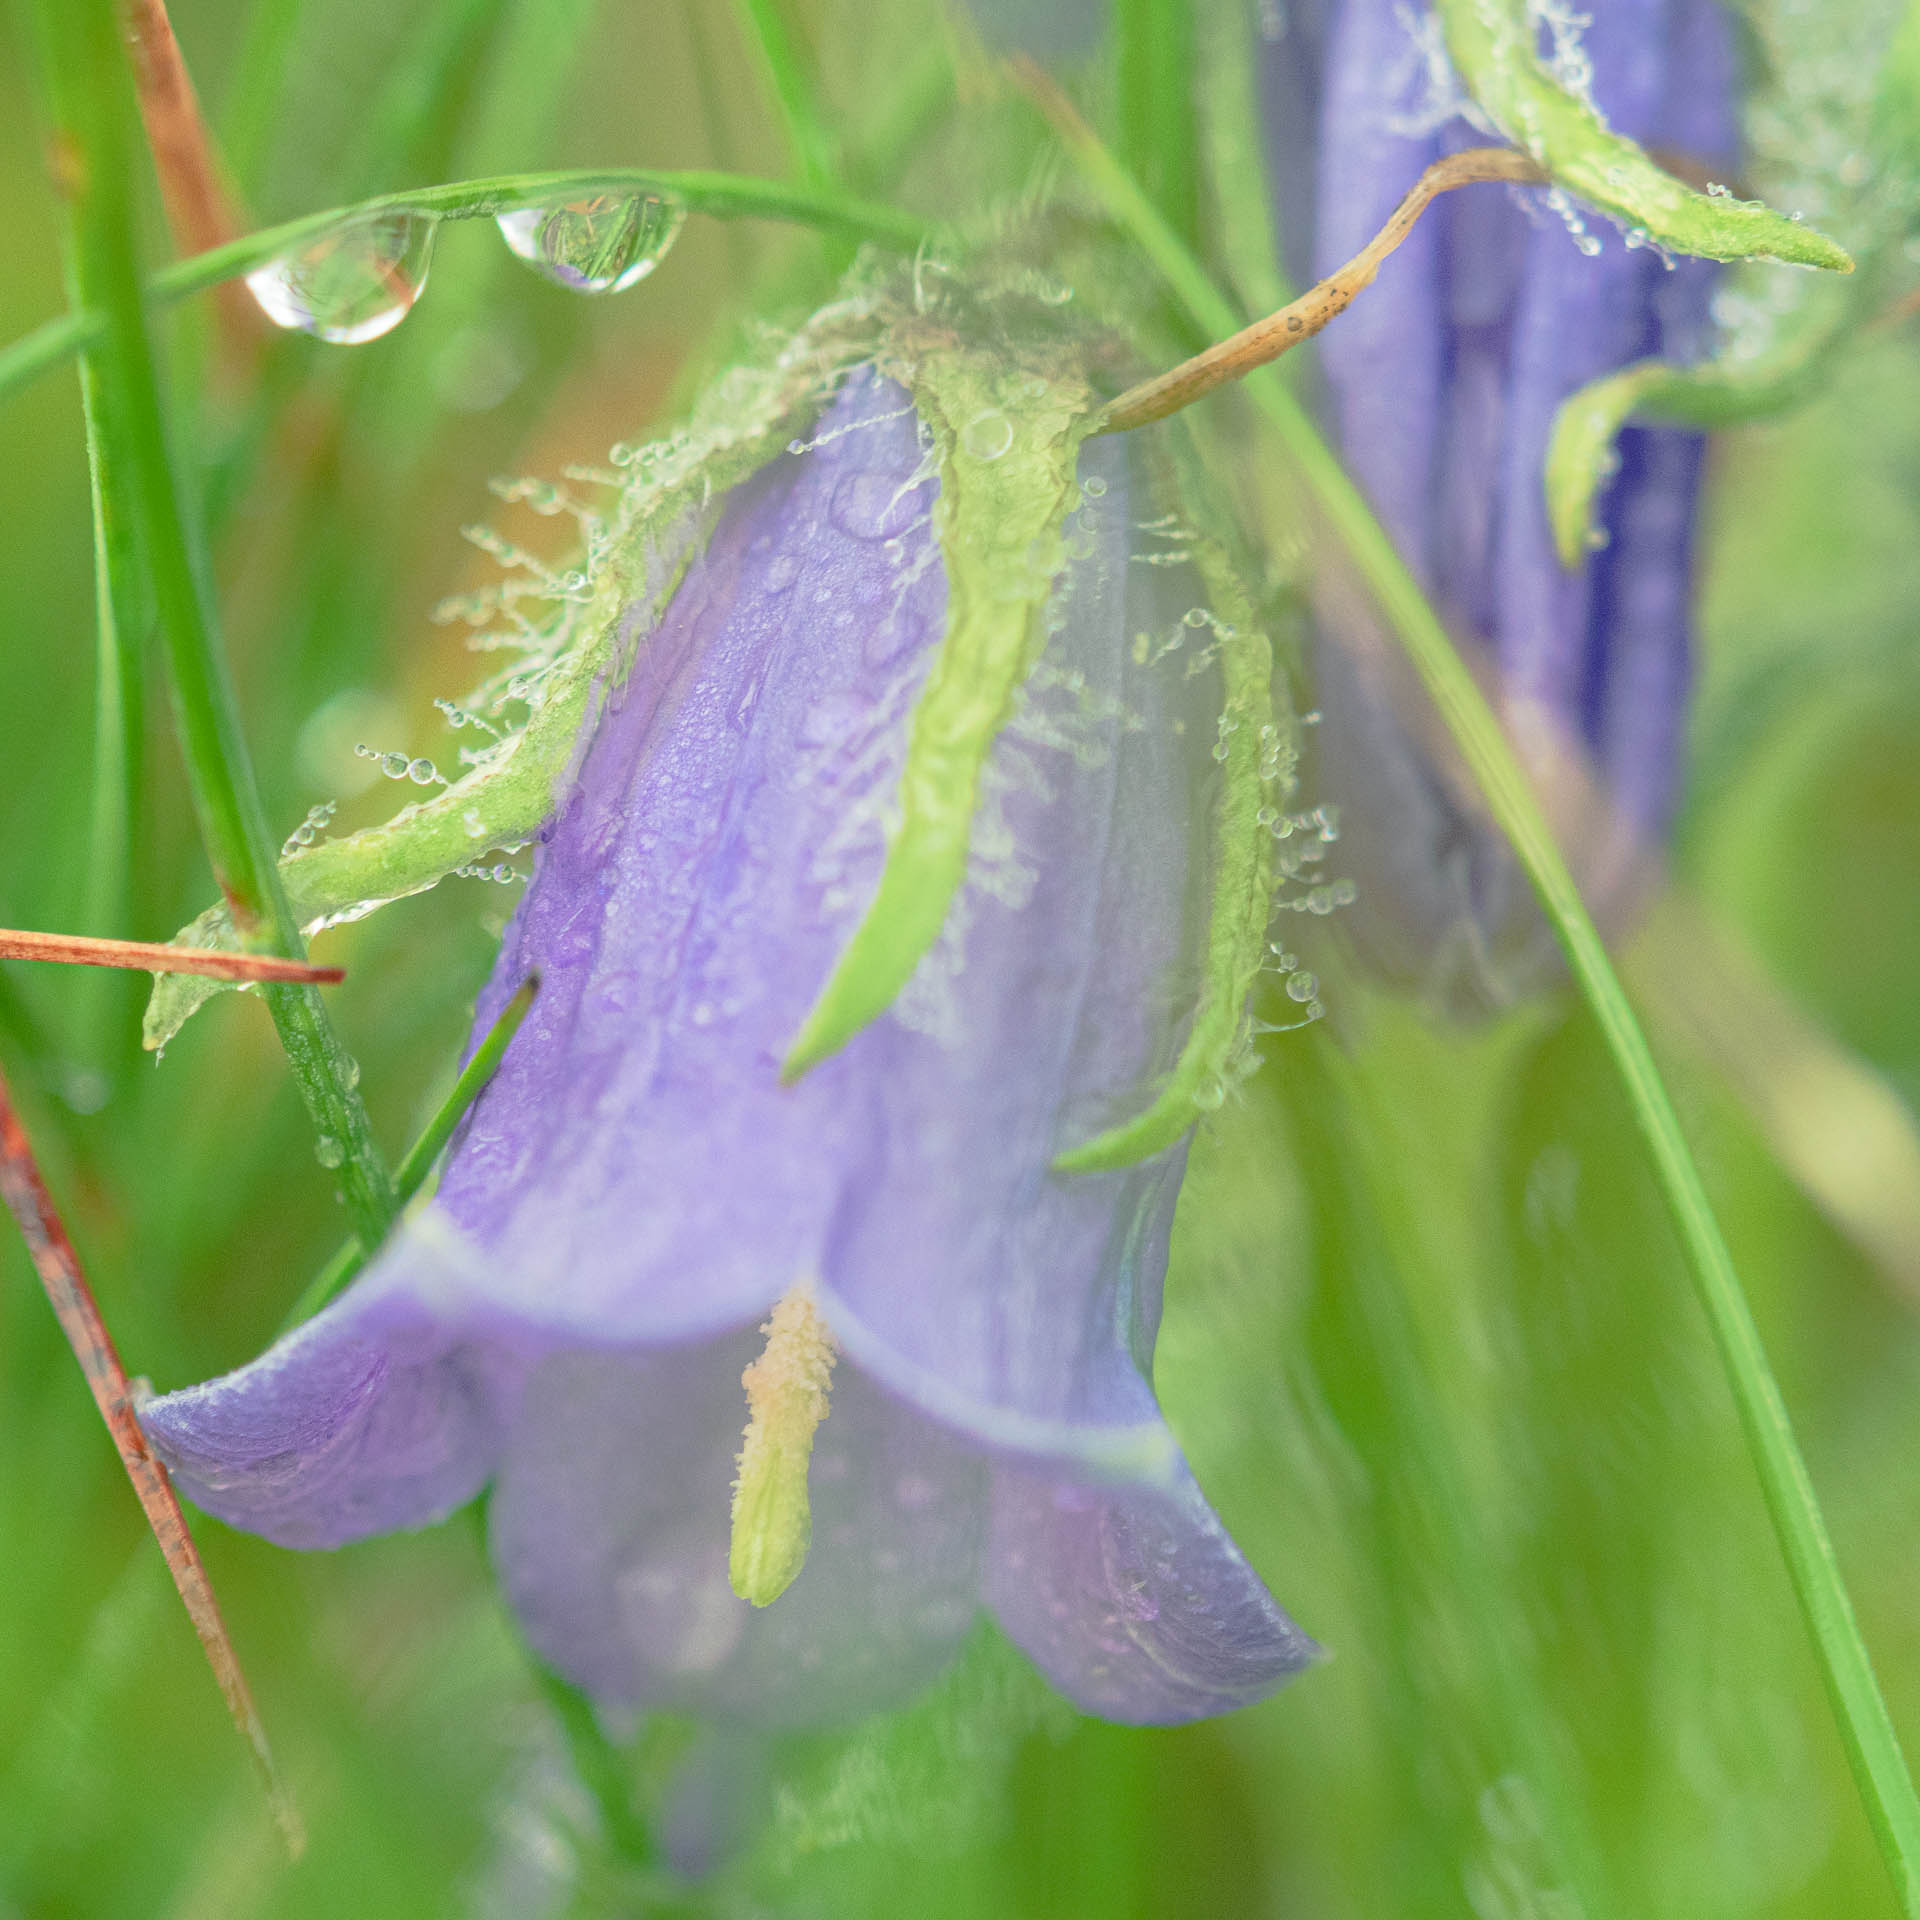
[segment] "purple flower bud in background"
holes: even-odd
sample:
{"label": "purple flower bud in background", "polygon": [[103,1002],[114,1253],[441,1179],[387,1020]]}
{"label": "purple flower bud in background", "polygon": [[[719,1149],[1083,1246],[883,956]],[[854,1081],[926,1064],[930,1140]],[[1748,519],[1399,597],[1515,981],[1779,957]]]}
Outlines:
{"label": "purple flower bud in background", "polygon": [[878,884],[912,708],[940,638],[950,583],[931,529],[936,490],[906,395],[865,369],[849,375],[814,435],[740,485],[664,611],[630,610],[638,649],[593,727],[479,1011],[478,1032],[536,969],[541,995],[457,1139],[440,1187],[348,1294],[247,1368],[147,1406],[152,1441],[199,1505],[289,1546],[322,1547],[439,1518],[492,1482],[491,1553],[533,1647],[602,1703],[673,1706],[777,1725],[833,1720],[893,1704],[941,1669],[984,1607],[1080,1707],[1125,1722],[1183,1721],[1259,1698],[1312,1655],[1205,1504],[1147,1382],[1185,1140],[1130,1168],[1062,1174],[1054,1158],[1136,1105],[1178,1052],[1198,970],[1217,701],[1203,675],[1132,644],[1179,621],[1193,585],[1127,559],[1136,504],[1121,443],[1089,442],[1042,661],[991,754],[966,888],[900,1001],[790,1087],[781,1063]]}
{"label": "purple flower bud in background", "polygon": [[[1457,632],[1482,642],[1525,734],[1542,723],[1586,752],[1615,824],[1572,851],[1603,911],[1627,866],[1625,843],[1662,834],[1676,801],[1690,671],[1690,560],[1703,441],[1686,430],[1631,428],[1620,437],[1620,468],[1599,505],[1604,541],[1577,572],[1557,560],[1544,498],[1543,461],[1556,408],[1588,380],[1646,355],[1689,361],[1703,351],[1714,268],[1704,261],[1672,261],[1555,195],[1474,189],[1435,205],[1355,307],[1321,338],[1327,415],[1340,451],[1408,562]],[[1321,604],[1319,788],[1343,804],[1343,860],[1360,884],[1350,925],[1384,970],[1461,1007],[1509,1000],[1551,963],[1551,944],[1503,842],[1463,801],[1407,727],[1425,706],[1363,605]],[[1295,277],[1312,278],[1357,251],[1433,158],[1486,139],[1455,111],[1433,21],[1401,0],[1292,1],[1272,18],[1263,75],[1275,203]],[[1736,138],[1729,28],[1715,0],[1615,0],[1555,29],[1562,79],[1586,87],[1614,126],[1658,153],[1727,179]]]}

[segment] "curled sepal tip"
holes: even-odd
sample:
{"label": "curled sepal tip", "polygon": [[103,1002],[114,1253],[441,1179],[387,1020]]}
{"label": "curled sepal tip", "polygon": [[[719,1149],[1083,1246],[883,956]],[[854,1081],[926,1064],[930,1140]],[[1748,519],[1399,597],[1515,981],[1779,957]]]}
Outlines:
{"label": "curled sepal tip", "polygon": [[1836,241],[1758,202],[1696,192],[1659,167],[1637,143],[1611,129],[1593,105],[1559,84],[1537,53],[1537,10],[1522,0],[1436,0],[1448,53],[1474,99],[1503,132],[1533,155],[1561,187],[1645,233],[1649,240],[1676,252],[1723,260],[1766,258],[1845,273],[1853,270],[1852,258]]}
{"label": "curled sepal tip", "polygon": [[1076,376],[1052,368],[1046,374],[953,347],[931,347],[901,371],[938,452],[940,489],[934,521],[948,586],[944,632],[911,718],[894,828],[876,892],[783,1062],[782,1079],[791,1084],[889,1008],[939,934],[965,877],[984,764],[1040,651],[1042,611],[1063,558],[1061,527],[1077,496],[1075,477],[1079,444],[1096,420],[1089,391]]}

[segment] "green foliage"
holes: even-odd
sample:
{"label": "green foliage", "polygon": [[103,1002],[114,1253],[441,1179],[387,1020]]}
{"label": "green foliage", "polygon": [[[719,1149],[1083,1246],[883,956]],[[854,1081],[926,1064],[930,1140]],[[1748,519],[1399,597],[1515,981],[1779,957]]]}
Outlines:
{"label": "green foliage", "polygon": [[1769,259],[1846,273],[1854,266],[1846,250],[1828,237],[1758,202],[1694,191],[1655,163],[1638,144],[1611,129],[1589,99],[1549,69],[1538,48],[1543,15],[1529,0],[1438,0],[1449,55],[1473,99],[1502,132],[1533,155],[1563,188],[1641,232],[1648,241],[1685,253],[1723,260]]}
{"label": "green foliage", "polygon": [[[1168,1733],[1077,1721],[990,1632],[909,1712],[810,1738],[755,1742],[723,1729],[593,1727],[528,1670],[466,1525],[309,1557],[199,1523],[214,1575],[315,1839],[290,1871],[22,1257],[0,1252],[0,1727],[0,1915],[545,1914],[1070,1916],[1555,1914],[1682,1920],[1812,1920],[1893,1910],[1684,1262],[1617,1076],[1588,1016],[1555,1002],[1452,1033],[1349,975],[1336,922],[1306,950],[1333,1018],[1283,1037],[1201,1128],[1179,1224],[1158,1383],[1203,1483],[1270,1583],[1332,1656],[1272,1702],[1220,1724]],[[396,337],[351,352],[277,341],[253,395],[176,385],[179,472],[207,536],[267,818],[284,832],[321,798],[377,833],[383,793],[354,741],[442,754],[427,701],[473,678],[461,630],[426,625],[427,608],[472,587],[453,530],[489,513],[556,570],[571,562],[527,504],[487,500],[488,473],[555,474],[659,430],[719,311],[804,311],[825,289],[815,242],[761,225],[689,234],[671,269],[620,302],[577,303],[450,230],[423,308]],[[1676,859],[1687,882],[1910,1101],[1920,1097],[1919,807],[1912,342],[1886,331],[1851,353],[1798,416],[1734,439],[1710,526],[1697,792]],[[675,9],[396,8],[313,0],[255,10],[243,61],[221,17],[178,9],[188,57],[243,131],[241,174],[265,213],[537,164],[778,174],[784,147],[758,119],[758,76],[719,61],[725,120],[703,119],[688,31]],[[239,997],[177,1035],[158,1070],[69,974],[0,975],[0,1044],[131,1366],[171,1387],[254,1354],[344,1225],[259,1008]],[[0,750],[13,810],[0,845],[0,918],[57,927],[120,902],[125,931],[157,936],[207,899],[206,870],[175,758],[125,743],[126,803],[96,781],[88,463],[71,387],[8,392],[9,458],[0,472]],[[1920,1707],[1911,1546],[1920,1533],[1920,1339],[1912,1307],[1819,1221],[1711,1080],[1675,1068],[1675,1093],[1779,1370],[1896,1720]],[[405,1140],[439,1105],[509,895],[459,880],[324,936],[352,976],[331,1002],[380,1138]],[[53,224],[22,57],[0,58],[0,178],[17,239],[0,266],[0,333],[24,337],[59,306]],[[807,7],[830,99],[871,105],[942,41],[930,10]],[[1012,192],[1033,159],[1031,130],[1004,107],[934,108],[916,123],[921,183],[974,166]],[[693,1819],[727,1857],[697,1882],[647,1856]],[[1272,457],[1214,437],[1229,491]],[[1252,292],[1260,242],[1237,220],[1235,283]],[[113,597],[118,658],[153,615]],[[92,861],[125,818],[126,887]],[[456,15],[475,29],[467,59],[432,38]],[[529,72],[544,13],[559,82]],[[95,417],[104,460],[128,451],[109,412]],[[954,210],[922,184],[911,224]],[[127,670],[122,717],[152,721]],[[882,201],[895,181],[849,168]]]}

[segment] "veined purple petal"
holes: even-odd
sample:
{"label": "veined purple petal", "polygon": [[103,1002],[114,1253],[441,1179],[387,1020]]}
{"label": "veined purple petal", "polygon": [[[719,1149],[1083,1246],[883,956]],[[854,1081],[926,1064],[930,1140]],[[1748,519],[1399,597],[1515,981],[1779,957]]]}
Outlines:
{"label": "veined purple petal", "polygon": [[744,1417],[739,1375],[761,1344],[751,1331],[691,1348],[566,1355],[547,1362],[530,1383],[489,1510],[490,1538],[503,1587],[536,1651],[601,1702],[728,1714],[769,1726],[847,1719],[895,1703],[928,1681],[950,1657],[977,1614],[988,1475],[976,1452],[840,1365],[811,1468],[813,1551],[790,1589],[761,1610],[734,1595],[727,1578],[730,1491]]}
{"label": "veined purple petal", "polygon": [[[1051,603],[1047,655],[989,762],[987,803],[976,827],[974,869],[941,945],[924,962],[900,1010],[846,1050],[843,1072],[870,1114],[869,1158],[845,1176],[821,1274],[826,1314],[863,1365],[937,1414],[994,1443],[1171,1460],[1165,1430],[1111,1432],[1099,1391],[1114,1350],[1130,1336],[1133,1294],[1143,1265],[1157,1276],[1166,1251],[1145,1228],[1177,1187],[1180,1153],[1122,1171],[1065,1175],[1047,1171],[1056,1153],[1118,1119],[1176,1056],[1197,980],[1205,870],[1186,851],[1205,842],[1216,676],[1190,671],[1204,631],[1182,624],[1195,590],[1186,571],[1129,562],[1133,507],[1123,444],[1090,442],[1080,470],[1098,490],[1069,522],[1070,578]],[[913,1268],[937,1248],[938,1285],[921,1281]],[[1135,660],[1134,634],[1152,636],[1145,660]]]}
{"label": "veined purple petal", "polygon": [[287,1547],[317,1548],[438,1520],[473,1498],[492,1473],[532,1354],[516,1337],[499,1338],[471,1319],[447,1320],[430,1305],[431,1284],[419,1284],[431,1262],[421,1255],[412,1285],[395,1288],[372,1279],[248,1366],[213,1381],[156,1399],[142,1410],[142,1426],[185,1492],[207,1511]]}
{"label": "veined purple petal", "polygon": [[1319,1650],[1277,1607],[1189,1478],[1165,1488],[1103,1488],[1029,1469],[1002,1467],[995,1477],[985,1593],[1004,1629],[1059,1689],[1089,1712],[1132,1724],[1171,1724],[1229,1711],[1271,1693],[1279,1678],[1309,1665]]}

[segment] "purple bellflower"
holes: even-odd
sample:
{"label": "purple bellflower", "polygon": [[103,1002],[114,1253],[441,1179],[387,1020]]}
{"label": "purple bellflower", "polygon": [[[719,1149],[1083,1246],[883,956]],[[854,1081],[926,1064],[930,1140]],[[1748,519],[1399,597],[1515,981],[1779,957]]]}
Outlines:
{"label": "purple bellflower", "polygon": [[[1562,566],[1549,524],[1542,469],[1556,409],[1581,385],[1645,355],[1690,362],[1704,351],[1715,267],[1703,260],[1670,260],[1560,196],[1476,189],[1439,202],[1321,346],[1329,421],[1340,451],[1402,553],[1456,631],[1480,641],[1520,734],[1583,751],[1609,822],[1562,820],[1589,891],[1605,911],[1631,866],[1632,846],[1659,838],[1675,804],[1690,676],[1690,550],[1704,442],[1684,429],[1632,427],[1619,438],[1619,470],[1599,501],[1599,543],[1581,568]],[[1404,715],[1424,709],[1364,606],[1321,607],[1319,785],[1343,807],[1342,857],[1360,885],[1349,923],[1385,970],[1463,1006],[1508,1000],[1550,963],[1551,943],[1506,847],[1406,732]],[[1433,20],[1399,0],[1295,0],[1278,17],[1263,71],[1274,199],[1294,274],[1308,279],[1355,253],[1432,159],[1487,138],[1455,110]],[[1559,66],[1623,134],[1714,178],[1729,178],[1736,135],[1729,26],[1716,0],[1615,0],[1559,27]]]}
{"label": "purple bellflower", "polygon": [[987,759],[964,888],[900,998],[791,1085],[781,1065],[880,881],[913,712],[938,651],[953,583],[935,534],[939,488],[907,393],[868,366],[849,373],[815,430],[735,489],[664,610],[635,609],[632,666],[605,692],[478,1011],[477,1034],[532,971],[541,993],[454,1143],[441,1183],[347,1294],[245,1368],[148,1404],[144,1425],[185,1491],[206,1510],[291,1547],[321,1548],[438,1519],[493,1484],[487,1524],[500,1582],[536,1651],[603,1704],[672,1707],[778,1726],[835,1720],[894,1704],[941,1669],[983,1608],[1079,1707],[1124,1722],[1179,1722],[1257,1699],[1312,1658],[1312,1645],[1279,1609],[1206,1504],[1158,1410],[1148,1379],[1185,1135],[1135,1164],[1063,1173],[1055,1158],[1135,1108],[1180,1052],[1206,936],[1204,849],[1218,771],[1215,677],[1134,638],[1179,631],[1194,589],[1165,567],[1129,565],[1134,482],[1120,441],[1087,442],[1040,661]]}

